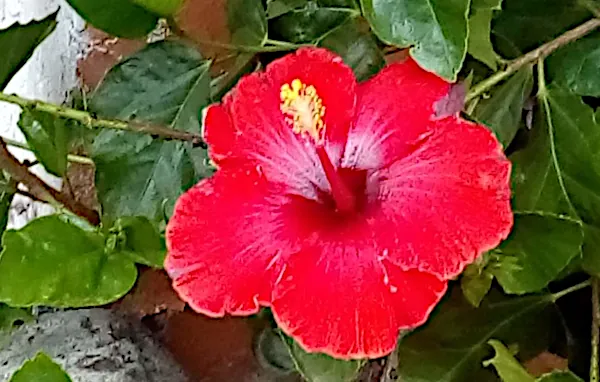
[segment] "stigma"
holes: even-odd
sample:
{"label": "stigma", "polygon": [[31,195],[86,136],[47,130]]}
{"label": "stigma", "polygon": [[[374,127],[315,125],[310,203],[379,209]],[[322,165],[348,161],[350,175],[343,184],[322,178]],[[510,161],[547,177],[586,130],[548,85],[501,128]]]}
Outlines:
{"label": "stigma", "polygon": [[314,86],[305,84],[300,79],[294,79],[291,83],[287,83],[281,86],[280,95],[281,104],[280,108],[286,119],[292,128],[294,133],[310,138],[317,144],[322,144],[324,140],[324,135],[326,127],[323,120],[325,113],[325,107]]}

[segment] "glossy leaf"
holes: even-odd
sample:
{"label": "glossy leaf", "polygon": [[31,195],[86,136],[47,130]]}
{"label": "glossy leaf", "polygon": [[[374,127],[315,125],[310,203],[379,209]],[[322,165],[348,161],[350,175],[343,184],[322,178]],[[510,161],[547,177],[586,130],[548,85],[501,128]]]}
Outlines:
{"label": "glossy leaf", "polygon": [[45,353],[38,353],[34,358],[25,362],[21,368],[14,373],[9,382],[71,382],[70,378],[59,365],[55,363]]}
{"label": "glossy leaf", "polygon": [[512,353],[499,341],[495,340],[491,340],[487,343],[494,348],[495,354],[492,359],[487,360],[483,363],[485,367],[493,366],[496,370],[503,382],[535,382],[535,380],[514,357]]}
{"label": "glossy leaf", "polygon": [[533,84],[533,76],[531,67],[525,67],[513,75],[510,79],[493,91],[490,98],[480,100],[473,113],[473,117],[490,128],[505,148],[509,146],[521,125],[524,106],[531,93]]}
{"label": "glossy leaf", "polygon": [[[17,182],[10,178],[10,176],[0,169],[0,238],[7,226],[10,212],[10,208],[12,201],[17,189]],[[1,242],[0,247],[1,249]]]}
{"label": "glossy leaf", "polygon": [[600,71],[600,33],[594,33],[594,34],[572,43],[561,49],[549,57],[547,61],[549,77],[554,81],[578,95],[600,97],[600,76],[597,75]]}
{"label": "glossy leaf", "polygon": [[401,2],[387,1],[361,0],[362,8],[365,16],[380,39],[389,44],[403,48],[412,46],[410,53],[422,67],[452,81],[456,80],[457,74],[461,67],[467,51],[468,26],[467,19],[469,7],[469,0],[410,0]]}
{"label": "glossy leaf", "polygon": [[33,21],[27,24],[23,25],[16,23],[0,31],[0,52],[3,52],[0,62],[0,92],[4,89],[10,80],[27,61],[32,55],[37,46],[56,28],[56,18],[57,14],[54,13],[39,21]]}
{"label": "glossy leaf", "polygon": [[184,0],[130,0],[135,4],[139,5],[148,10],[158,15],[166,17],[174,15],[181,7]]}
{"label": "glossy leaf", "polygon": [[319,43],[319,45],[335,52],[341,56],[346,64],[352,68],[358,80],[363,81],[376,73],[386,64],[382,53],[378,46],[375,38],[368,28],[361,20],[354,18],[350,18],[344,23],[328,33]]}
{"label": "glossy leaf", "polygon": [[92,232],[88,232],[68,223],[55,216],[49,216],[36,219],[20,230],[6,230],[3,239],[3,250],[0,256],[0,301],[16,307],[38,306],[67,307],[77,307],[101,305],[114,301],[124,295],[134,284],[137,274],[135,266],[128,258],[117,253],[113,254],[105,252],[103,235]]}
{"label": "glossy leaf", "polygon": [[67,160],[69,139],[69,135],[65,121],[50,114],[32,110],[24,109],[19,120],[18,125],[21,131],[24,135],[30,148],[32,149],[40,163],[45,167],[47,171],[57,176],[63,176],[67,168]]}
{"label": "glossy leaf", "polygon": [[546,287],[548,283],[555,279],[570,262],[581,254],[583,239],[583,229],[579,221],[568,218],[547,214],[525,213],[527,214],[516,214],[514,227],[508,238],[494,251],[496,260],[491,271],[507,294],[521,294],[537,292]]}
{"label": "glossy leaf", "polygon": [[595,122],[592,109],[583,103],[580,98],[559,87],[542,88],[539,97],[540,105],[538,115],[526,148],[512,155],[513,171],[514,208],[519,211],[540,211],[565,215],[584,223],[584,268],[593,273],[600,273],[598,256],[600,235],[600,163],[597,158],[600,151],[600,137],[597,133],[599,127]]}
{"label": "glossy leaf", "polygon": [[314,42],[323,37],[330,31],[344,23],[349,19],[349,15],[348,11],[344,9],[328,8],[321,8],[310,3],[304,8],[296,9],[277,17],[269,21],[269,31],[271,36],[276,39],[287,41],[294,43],[305,43]]}
{"label": "glossy leaf", "polygon": [[399,380],[406,382],[434,381],[439,382],[457,382],[472,381],[485,382],[497,380],[491,371],[482,368],[482,361],[489,355],[489,348],[486,342],[493,338],[499,339],[506,343],[518,345],[521,353],[524,357],[532,356],[546,347],[551,329],[551,322],[554,312],[551,295],[543,295],[508,298],[493,293],[483,301],[479,308],[473,307],[462,297],[461,293],[452,293],[451,297],[439,305],[427,324],[401,340],[399,347],[400,365],[398,369]]}
{"label": "glossy leaf", "polygon": [[[202,177],[208,176],[211,172],[206,163],[206,149],[192,148],[190,143],[171,141],[153,140],[149,135],[103,130],[94,141],[92,153],[96,166],[96,186],[104,214],[112,220],[122,216],[144,216],[156,223],[169,214],[178,196]],[[127,120],[136,119],[168,125],[175,129],[200,133],[199,114],[202,108],[209,103],[210,87],[209,64],[192,48],[177,42],[162,42],[153,44],[122,62],[110,71],[90,102],[90,109],[102,116]]]}
{"label": "glossy leaf", "polygon": [[228,24],[231,36],[231,41],[236,44],[255,46],[260,46],[264,45],[267,35],[267,22],[265,10],[260,0],[227,0]]}
{"label": "glossy leaf", "polygon": [[164,241],[155,227],[147,218],[141,217],[122,217],[117,220],[111,229],[109,236],[113,238],[114,242],[114,249],[128,256],[137,263],[157,268],[162,268],[166,252],[166,247]]}
{"label": "glossy leaf", "polygon": [[571,372],[569,371],[555,371],[544,375],[537,379],[536,382],[584,382],[583,380]]}
{"label": "glossy leaf", "polygon": [[30,312],[26,309],[18,308],[11,307],[5,304],[0,304],[0,331],[8,331],[21,324],[29,321],[33,318]]}
{"label": "glossy leaf", "polygon": [[501,9],[502,0],[473,0],[471,4],[471,12],[468,23],[469,29],[469,34],[467,46],[467,52],[476,59],[484,63],[495,71],[497,67],[498,56],[494,50],[490,39],[491,31],[491,24],[494,11]]}
{"label": "glossy leaf", "polygon": [[356,360],[346,360],[336,359],[324,354],[316,353],[309,353],[304,350],[291,338],[286,338],[290,353],[294,361],[297,370],[307,382],[351,382],[355,380],[362,365],[362,361]]}
{"label": "glossy leaf", "polygon": [[136,4],[131,0],[105,0],[101,1],[93,0],[67,0],[68,3],[76,10],[78,14],[93,26],[115,36],[128,38],[143,37],[153,30],[156,26],[158,19],[157,15]]}
{"label": "glossy leaf", "polygon": [[481,303],[490,290],[491,289],[494,276],[486,267],[490,255],[486,252],[480,259],[474,263],[467,266],[461,277],[460,281],[461,289],[466,300],[475,307],[479,307]]}
{"label": "glossy leaf", "polygon": [[495,40],[496,51],[507,58],[514,58],[537,47],[585,21],[593,17],[586,9],[579,4],[578,0],[503,0],[502,10],[494,20],[492,30]]}

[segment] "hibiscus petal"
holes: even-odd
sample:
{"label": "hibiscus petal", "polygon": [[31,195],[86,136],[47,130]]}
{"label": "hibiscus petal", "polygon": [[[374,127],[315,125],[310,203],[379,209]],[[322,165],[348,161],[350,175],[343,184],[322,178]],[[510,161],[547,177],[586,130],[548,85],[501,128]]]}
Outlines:
{"label": "hibiscus petal", "polygon": [[325,108],[324,119],[326,148],[334,163],[339,163],[354,113],[356,80],[350,68],[343,64],[341,58],[324,49],[306,48],[272,62],[263,73],[254,73],[241,79],[233,90],[224,97],[222,104],[209,107],[204,118],[204,136],[209,145],[212,159],[222,168],[239,165],[240,161],[261,166],[264,173],[270,180],[287,184],[298,193],[310,198],[315,198],[311,193],[314,185],[327,188],[320,163],[314,149],[315,144],[309,137],[294,133],[291,125],[282,111],[280,95],[282,86],[298,79],[305,84],[314,86]]}
{"label": "hibiscus petal", "polygon": [[284,223],[288,218],[279,206],[286,203],[286,197],[268,191],[273,185],[268,185],[257,171],[228,172],[220,170],[211,178],[204,180],[184,194],[177,202],[173,216],[169,222],[166,235],[168,248],[168,255],[165,262],[165,268],[173,280],[174,289],[194,310],[213,317],[219,317],[225,314],[244,315],[256,313],[260,304],[269,305],[273,281],[280,271],[279,259],[282,253],[290,253],[296,250],[290,240],[286,240]]}
{"label": "hibiscus petal", "polygon": [[407,154],[427,129],[430,121],[436,119],[436,105],[450,95],[451,85],[435,75],[420,68],[413,59],[407,58],[404,62],[392,64],[384,68],[374,77],[358,86],[357,92],[356,120],[349,134],[342,166],[366,169],[371,169],[384,166]]}
{"label": "hibiscus petal", "polygon": [[353,238],[348,238],[347,243],[320,242],[319,246],[309,248],[289,258],[273,293],[272,311],[279,327],[287,334],[293,337],[307,351],[325,353],[338,358],[377,358],[390,353],[395,347],[400,330],[417,327],[425,322],[433,308],[445,293],[447,283],[430,274],[414,270],[405,271],[385,260],[378,260],[373,246],[353,245]]}
{"label": "hibiscus petal", "polygon": [[380,232],[379,241],[395,251],[390,251],[389,260],[406,269],[414,268],[432,273],[443,279],[448,279],[456,276],[482,253],[495,247],[509,234],[513,221],[510,203],[510,163],[503,153],[500,145],[491,132],[484,127],[453,117],[430,123],[429,133],[410,154],[372,175],[378,184],[376,195],[371,195],[373,208],[367,213]]}

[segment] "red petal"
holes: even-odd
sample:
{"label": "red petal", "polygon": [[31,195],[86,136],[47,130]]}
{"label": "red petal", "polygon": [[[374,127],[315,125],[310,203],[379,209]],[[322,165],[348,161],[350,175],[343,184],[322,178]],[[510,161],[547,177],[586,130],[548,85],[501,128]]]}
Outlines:
{"label": "red petal", "polygon": [[459,274],[466,265],[474,261],[480,254],[497,246],[509,234],[513,221],[510,200],[511,193],[509,183],[511,165],[504,155],[499,143],[486,128],[453,116],[430,124],[429,131],[414,148],[412,152],[376,174],[379,184],[377,194],[370,197],[377,200],[368,216],[378,228],[380,242],[390,249],[389,260],[406,269],[416,268],[434,274],[443,279],[451,278]]}
{"label": "red petal", "polygon": [[450,84],[435,75],[420,68],[413,59],[409,58],[403,62],[392,64],[383,69],[373,78],[359,85],[357,92],[357,119],[350,132],[344,158],[344,167],[356,167],[365,169],[382,167],[411,151],[414,144],[426,130],[430,121],[436,118],[436,104],[449,95]]}
{"label": "red petal", "polygon": [[272,310],[279,327],[287,334],[295,338],[304,349],[310,352],[321,352],[339,358],[378,358],[391,352],[395,347],[400,330],[415,327],[424,323],[435,305],[444,294],[448,284],[431,275],[414,270],[404,271],[388,262],[378,260],[372,246],[358,246],[330,243],[324,243],[319,247],[314,247],[291,257],[274,292]]}
{"label": "red petal", "polygon": [[321,171],[320,163],[314,151],[314,142],[295,134],[280,109],[280,96],[281,86],[296,79],[315,87],[325,106],[326,146],[330,155],[335,162],[339,161],[354,114],[356,81],[350,68],[343,64],[341,58],[323,49],[305,48],[275,61],[268,66],[265,73],[254,73],[241,79],[238,84],[223,100],[222,105],[211,106],[208,110],[204,122],[206,140],[209,145],[212,158],[224,169],[234,158],[260,166],[268,178],[275,181],[282,181],[301,189],[311,182],[318,185],[324,181]]}
{"label": "red petal", "polygon": [[168,256],[165,262],[165,269],[174,280],[174,288],[179,294],[194,310],[213,317],[222,316],[226,313],[245,315],[256,313],[260,304],[268,305],[271,299],[272,280],[279,272],[279,254],[298,250],[290,248],[290,240],[284,240],[282,221],[286,219],[279,206],[286,203],[286,197],[268,193],[267,184],[257,171],[241,171],[237,173],[220,170],[211,178],[204,180],[184,194],[177,202],[174,213],[167,227]]}

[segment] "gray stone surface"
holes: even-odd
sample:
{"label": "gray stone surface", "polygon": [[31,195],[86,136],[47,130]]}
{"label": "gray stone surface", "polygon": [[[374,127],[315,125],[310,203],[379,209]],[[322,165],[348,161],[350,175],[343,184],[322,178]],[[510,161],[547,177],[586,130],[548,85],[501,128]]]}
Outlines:
{"label": "gray stone surface", "polygon": [[84,309],[78,310],[51,312],[40,314],[36,322],[26,324],[11,333],[10,337],[0,344],[0,380],[7,381],[14,372],[25,361],[33,356],[39,351],[44,351],[66,370],[75,382],[181,382],[188,381],[180,367],[140,323],[135,323],[106,309]]}

